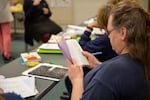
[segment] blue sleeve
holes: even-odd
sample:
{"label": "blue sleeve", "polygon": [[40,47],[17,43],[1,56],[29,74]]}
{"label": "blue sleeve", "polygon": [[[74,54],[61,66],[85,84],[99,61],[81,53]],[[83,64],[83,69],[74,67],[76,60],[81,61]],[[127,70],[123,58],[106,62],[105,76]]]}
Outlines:
{"label": "blue sleeve", "polygon": [[14,93],[5,93],[1,95],[6,99],[4,100],[26,100],[21,97],[21,96]]}
{"label": "blue sleeve", "polygon": [[90,38],[91,32],[85,31],[84,31],[85,32],[81,35],[79,43],[82,48],[84,48],[84,47],[87,43],[88,42],[92,39]]}
{"label": "blue sleeve", "polygon": [[93,53],[96,52],[102,52],[108,48],[109,47],[111,47],[110,42],[108,36],[107,36],[103,34],[104,35],[99,35],[96,39],[92,40],[91,41],[90,34],[92,33],[85,31],[83,35],[81,35],[81,39],[80,39],[79,43],[81,46],[83,50]]}

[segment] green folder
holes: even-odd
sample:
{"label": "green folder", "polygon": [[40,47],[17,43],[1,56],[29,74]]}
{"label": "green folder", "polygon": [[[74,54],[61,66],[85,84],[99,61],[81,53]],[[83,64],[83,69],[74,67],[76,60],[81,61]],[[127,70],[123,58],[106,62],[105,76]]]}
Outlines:
{"label": "green folder", "polygon": [[62,53],[62,51],[61,50],[49,49],[44,49],[38,48],[37,51],[39,53]]}

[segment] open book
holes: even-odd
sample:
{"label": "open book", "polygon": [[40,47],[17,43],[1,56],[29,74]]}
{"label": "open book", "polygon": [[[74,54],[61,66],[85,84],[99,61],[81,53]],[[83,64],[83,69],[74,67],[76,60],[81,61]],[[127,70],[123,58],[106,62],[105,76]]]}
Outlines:
{"label": "open book", "polygon": [[62,40],[58,42],[58,45],[60,49],[61,49],[64,56],[64,57],[72,62],[74,60],[80,65],[89,65],[89,64],[86,57],[82,55],[82,51],[83,51],[78,42],[74,39],[71,39],[65,40],[63,37]]}

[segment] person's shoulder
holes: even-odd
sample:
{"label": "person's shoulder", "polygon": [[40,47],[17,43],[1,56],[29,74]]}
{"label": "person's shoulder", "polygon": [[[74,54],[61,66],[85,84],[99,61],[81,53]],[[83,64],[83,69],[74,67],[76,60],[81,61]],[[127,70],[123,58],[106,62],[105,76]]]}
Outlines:
{"label": "person's shoulder", "polygon": [[5,93],[1,95],[7,100],[24,100],[20,95],[13,93]]}
{"label": "person's shoulder", "polygon": [[104,71],[106,71],[110,72],[108,71],[113,72],[129,72],[129,73],[135,70],[136,69],[141,70],[142,66],[142,64],[131,57],[130,58],[129,54],[122,54],[124,55],[120,55],[113,58],[104,62],[101,66],[102,66]]}

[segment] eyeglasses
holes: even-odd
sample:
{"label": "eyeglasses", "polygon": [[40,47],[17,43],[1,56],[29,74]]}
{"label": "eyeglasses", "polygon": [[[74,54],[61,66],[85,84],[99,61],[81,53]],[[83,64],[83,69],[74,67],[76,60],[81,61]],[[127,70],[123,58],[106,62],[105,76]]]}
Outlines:
{"label": "eyeglasses", "polygon": [[117,28],[114,28],[109,31],[107,30],[106,34],[109,35]]}

